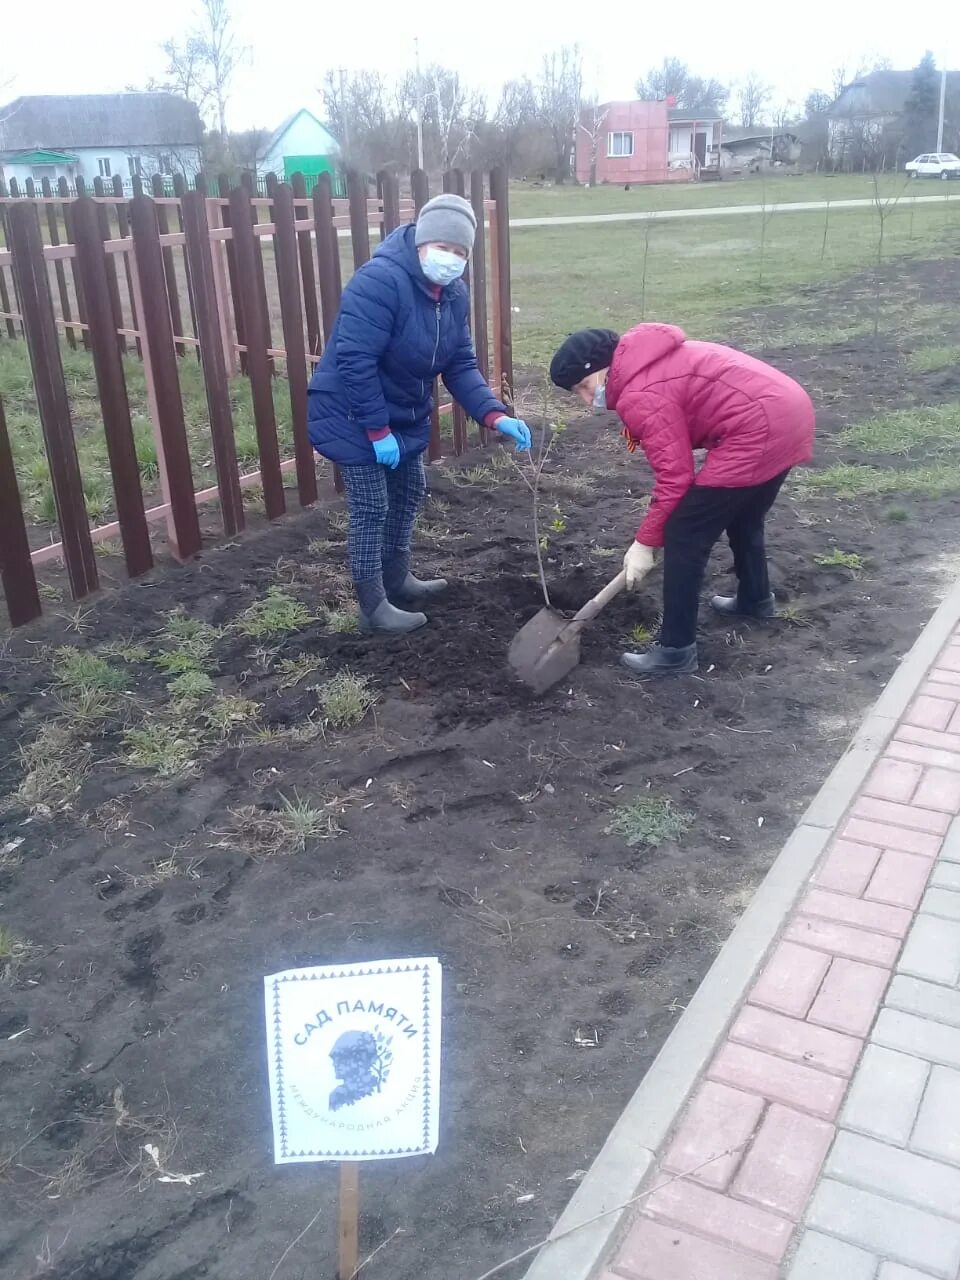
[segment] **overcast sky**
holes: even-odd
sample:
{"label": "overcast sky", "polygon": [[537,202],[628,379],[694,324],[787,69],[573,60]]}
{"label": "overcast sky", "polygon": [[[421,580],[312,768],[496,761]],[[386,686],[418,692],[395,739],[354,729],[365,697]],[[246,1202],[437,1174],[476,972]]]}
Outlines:
{"label": "overcast sky", "polygon": [[[784,8],[753,0],[724,4],[709,0],[649,4],[638,0],[612,0],[593,6],[581,0],[499,0],[424,5],[386,2],[309,4],[299,0],[233,0],[237,38],[251,50],[248,62],[236,75],[228,111],[230,128],[273,127],[300,105],[319,110],[316,90],[328,68],[377,69],[394,74],[413,64],[413,38],[419,35],[422,63],[437,61],[455,69],[494,100],[503,81],[526,74],[535,78],[543,50],[578,40],[584,53],[585,89],[597,89],[603,99],[632,98],[636,76],[667,55],[681,56],[696,73],[733,83],[754,70],[775,87],[774,105],[802,101],[811,88],[829,89],[836,66],[854,69],[861,56],[890,58],[895,67],[913,67],[928,46],[952,67],[960,67],[960,29],[952,0],[915,0],[908,5],[872,0],[868,22],[866,0],[813,0]],[[41,6],[24,0],[0,0],[0,85],[11,79],[0,100],[20,94],[103,92],[123,89],[163,74],[162,40],[184,34],[192,24],[193,0],[173,0],[127,5],[101,0],[45,0]]]}

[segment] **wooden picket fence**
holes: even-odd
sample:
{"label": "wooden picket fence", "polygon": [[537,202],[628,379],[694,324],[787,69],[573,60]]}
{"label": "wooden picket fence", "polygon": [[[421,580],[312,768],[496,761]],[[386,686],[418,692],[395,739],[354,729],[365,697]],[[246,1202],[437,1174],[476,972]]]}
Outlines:
{"label": "wooden picket fence", "polygon": [[[431,195],[425,172],[411,175],[411,197],[402,198],[397,174],[378,174],[376,197],[362,174],[347,174],[347,199],[334,198],[328,175],[321,175],[309,197],[301,174],[284,184],[268,174],[264,198],[248,176],[235,188],[221,178],[214,196],[201,176],[192,192],[181,177],[170,197],[158,176],[154,195],[127,196],[118,180],[109,192],[98,179],[92,196],[42,184],[41,191],[0,197],[0,342],[26,340],[61,540],[39,546],[25,516],[3,410],[0,404],[0,575],[12,626],[28,623],[42,612],[35,566],[62,559],[74,600],[99,588],[94,544],[120,536],[128,576],[137,577],[155,564],[151,525],[163,526],[171,555],[183,561],[201,549],[200,507],[217,500],[224,535],[231,538],[245,526],[242,489],[260,486],[266,518],[277,519],[286,512],[285,472],[294,474],[300,508],[318,499],[318,464],[307,435],[307,382],[337,315],[342,289],[340,242],[349,236],[354,270],[371,255],[371,226],[380,239],[413,217]],[[469,195],[481,228],[466,280],[472,291],[471,317],[480,366],[496,389],[513,386],[507,178],[494,170],[487,189],[482,172],[469,174]],[[117,519],[90,527],[61,353],[61,342],[89,351],[96,380]],[[195,354],[201,365],[217,484],[195,492],[180,380],[180,363]],[[142,359],[159,472],[160,503],[147,507],[142,491],[123,356]],[[260,466],[243,475],[237,462],[230,380],[240,373],[249,379]],[[442,416],[450,414],[453,453],[468,448],[468,420],[459,405],[441,404],[438,386],[428,456],[433,462],[443,456]],[[290,402],[293,456],[282,459],[273,397],[277,361],[284,364]],[[465,175],[456,170],[444,176],[443,189],[467,194]]]}

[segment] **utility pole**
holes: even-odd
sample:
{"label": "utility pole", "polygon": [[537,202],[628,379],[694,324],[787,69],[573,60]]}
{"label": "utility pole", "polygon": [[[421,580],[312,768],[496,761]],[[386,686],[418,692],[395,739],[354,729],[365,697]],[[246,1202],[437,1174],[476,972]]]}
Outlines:
{"label": "utility pole", "polygon": [[423,123],[423,103],[419,51],[419,37],[414,37],[415,53],[416,108],[418,168],[422,170],[424,166]]}
{"label": "utility pole", "polygon": [[941,78],[937,143],[937,153],[942,152],[943,148],[943,140],[946,90],[947,76],[946,65],[941,71]]}

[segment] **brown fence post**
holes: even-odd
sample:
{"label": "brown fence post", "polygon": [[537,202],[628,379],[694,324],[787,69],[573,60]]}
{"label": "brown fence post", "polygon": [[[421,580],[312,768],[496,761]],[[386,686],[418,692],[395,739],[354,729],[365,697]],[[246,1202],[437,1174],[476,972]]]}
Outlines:
{"label": "brown fence post", "polygon": [[274,213],[277,274],[286,359],[300,505],[306,507],[317,500],[316,466],[307,428],[307,389],[308,377],[303,338],[303,317],[300,302],[300,281],[292,188],[285,184],[277,187],[274,196]]}
{"label": "brown fence post", "polygon": [[491,172],[490,179],[491,198],[497,203],[492,217],[496,219],[498,260],[496,266],[499,284],[499,364],[502,386],[494,388],[496,393],[512,404],[514,380],[513,375],[511,285],[509,213],[509,186],[507,172],[502,168],[496,168]]}
{"label": "brown fence post", "polygon": [[[72,202],[70,198],[70,191],[66,178],[61,177],[58,181],[58,194],[63,202],[62,207],[66,240],[69,244],[74,242],[72,215]],[[79,322],[82,326],[86,325],[86,307],[77,260],[75,255],[71,260],[71,272]],[[81,329],[81,339],[85,350],[89,350],[89,336],[85,327]],[[83,194],[82,179],[77,178],[78,195]]]}
{"label": "brown fence post", "polygon": [[[113,191],[120,201],[116,206],[116,213],[120,239],[128,239],[130,234],[129,229],[129,214],[124,198],[123,182],[119,175],[114,175],[113,182]],[[133,328],[139,330],[137,311],[135,304],[130,257],[129,253],[123,253],[123,258],[125,278]],[[138,335],[135,340],[137,355],[142,357],[141,339]]]}
{"label": "brown fence post", "polygon": [[258,272],[257,238],[254,229],[254,214],[248,185],[242,185],[230,194],[231,217],[246,336],[248,374],[250,379],[260,460],[260,467],[266,513],[269,519],[275,519],[285,512],[285,504],[276,421],[272,393],[271,359],[268,353],[270,337],[265,305],[260,289],[264,278]]}
{"label": "brown fence post", "polygon": [[194,296],[199,333],[201,357],[224,531],[231,537],[244,527],[245,522],[240,485],[228,378],[218,311],[213,259],[215,249],[210,240],[205,199],[201,191],[185,194],[183,205],[186,250],[194,286]]}
{"label": "brown fence post", "polygon": [[29,622],[41,615],[41,605],[31,558],[29,542],[24,521],[21,501],[3,409],[0,401],[0,578],[5,596],[11,625],[15,627]]}
{"label": "brown fence post", "polygon": [[[471,201],[477,220],[477,235],[475,241],[472,266],[474,317],[474,339],[480,368],[485,377],[489,377],[489,361],[487,307],[486,231],[486,212],[484,206],[484,179],[482,171],[476,170],[471,173]],[[481,431],[481,439],[487,434]]]}
{"label": "brown fence post", "polygon": [[337,232],[333,222],[333,209],[329,174],[321,174],[313,192],[313,203],[317,251],[317,266],[323,326],[324,346],[329,341],[339,308],[341,293],[339,269],[339,246]]}
{"label": "brown fence post", "polygon": [[424,170],[416,169],[411,174],[411,188],[415,209],[417,216],[430,197],[428,176]]}
{"label": "brown fence post", "polygon": [[[115,260],[112,254],[107,256],[106,269],[110,303],[116,331],[124,328],[124,320]],[[109,209],[105,203],[99,203],[96,207],[100,234],[103,242],[112,238],[112,232]],[[97,176],[94,180],[94,195],[101,200],[106,196],[105,186],[102,178]],[[116,340],[120,354],[125,354],[127,349],[125,335],[118,333]]]}
{"label": "brown fence post", "polygon": [[[454,399],[452,410],[452,430],[455,456],[461,456],[467,446],[467,415],[460,404]],[[464,186],[462,173],[458,170],[448,170],[443,175],[443,191],[463,195]],[[468,291],[469,300],[469,266],[465,271],[462,279]],[[468,299],[467,323],[470,323],[470,312]]]}
{"label": "brown fence post", "polygon": [[97,590],[98,576],[90,533],[51,296],[37,207],[26,202],[10,207],[8,227],[23,325],[30,355],[38,411],[44,437],[66,566],[74,600]]}
{"label": "brown fence post", "polygon": [[135,577],[151,568],[153,561],[122,361],[115,340],[107,267],[98,208],[87,196],[77,201],[74,207],[74,228],[77,256],[88,302],[88,323],[102,417],[113,484],[115,503],[129,577]]}
{"label": "brown fence post", "polygon": [[[165,245],[162,250],[165,286],[173,331],[179,339],[184,333],[178,281],[176,273],[173,246]],[[158,203],[154,209],[160,235],[169,234],[168,206]],[[157,198],[164,197],[165,187],[163,175],[157,173],[152,176],[151,185],[153,196]],[[185,345],[179,340],[176,344],[176,352],[179,357],[185,355]]]}
{"label": "brown fence post", "polygon": [[[431,429],[428,447],[428,458],[431,462],[442,458],[442,445],[440,427],[439,402],[439,382],[435,380],[433,388],[433,406],[431,416]],[[411,173],[411,187],[417,216],[430,197],[428,176],[425,171],[418,169]]]}
{"label": "brown fence post", "polygon": [[[69,325],[71,318],[71,310],[64,263],[62,259],[55,259],[54,266],[62,318],[67,326],[65,330],[68,343],[71,349],[75,350],[77,345],[75,329]],[[46,217],[51,246],[60,244],[58,207],[50,202],[46,206]],[[48,178],[43,178],[41,185],[43,197],[48,200],[53,200],[52,186]]]}
{"label": "brown fence post", "polygon": [[[173,182],[174,194],[178,201],[176,208],[179,231],[183,232],[184,226],[182,203],[187,190],[187,186],[184,174],[173,174]],[[184,248],[183,261],[191,321],[191,328],[193,339],[198,339],[197,325],[192,282],[186,253]],[[196,357],[199,363],[200,357],[199,346],[195,346]]]}
{"label": "brown fence post", "polygon": [[[241,295],[237,273],[235,245],[231,236],[225,243],[229,284],[234,316],[234,326],[238,346],[245,347],[245,332],[243,320]],[[221,174],[218,179],[218,189],[220,198],[228,201],[231,191],[231,183],[227,174]],[[231,228],[230,205],[227,203],[220,206],[221,214],[221,225],[225,228]],[[239,353],[240,372],[247,373],[246,351],[242,349]]]}
{"label": "brown fence post", "polygon": [[[312,237],[310,231],[302,231],[297,235],[304,308],[306,323],[308,347],[310,354],[319,355],[321,350],[320,327],[316,280],[313,263]],[[306,199],[306,187],[304,175],[299,172],[292,175],[291,184],[294,197],[298,199]],[[308,208],[298,205],[295,209],[295,219],[300,220],[308,220],[310,212]]]}
{"label": "brown fence post", "polygon": [[172,518],[170,527],[173,554],[183,561],[199,551],[201,543],[172,326],[166,288],[156,209],[152,200],[144,196],[132,201],[130,207],[131,229],[135,253],[144,354],[149,366],[147,375],[152,384],[158,434],[162,452]]}
{"label": "brown fence post", "polygon": [[[266,330],[265,348],[269,351],[273,346],[271,320],[266,285],[261,236],[255,232],[253,241],[255,273],[258,291],[258,300]],[[241,187],[247,191],[250,197],[249,210],[251,224],[257,228],[260,222],[259,209],[252,202],[257,195],[257,185],[255,177],[251,172],[245,171],[241,176]],[[267,359],[271,377],[275,371],[274,358],[268,354]]]}
{"label": "brown fence post", "polygon": [[381,188],[383,208],[383,226],[384,234],[388,235],[400,225],[400,199],[399,180],[396,174],[383,170],[378,177],[378,181]]}
{"label": "brown fence post", "polygon": [[354,268],[356,270],[370,259],[370,242],[367,205],[368,193],[367,177],[351,169],[347,175],[347,183]]}
{"label": "brown fence post", "polygon": [[[0,266],[0,310],[9,313],[15,309],[11,305],[11,300],[5,276],[6,267]],[[9,236],[7,228],[6,207],[0,204],[0,232],[5,244],[9,245]],[[15,322],[8,313],[5,323],[8,338],[12,340],[17,337],[17,330]]]}

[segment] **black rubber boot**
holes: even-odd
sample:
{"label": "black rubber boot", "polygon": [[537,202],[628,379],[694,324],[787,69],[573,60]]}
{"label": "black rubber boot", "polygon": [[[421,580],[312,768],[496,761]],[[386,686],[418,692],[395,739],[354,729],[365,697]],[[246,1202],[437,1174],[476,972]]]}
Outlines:
{"label": "black rubber boot", "polygon": [[387,599],[382,578],[376,578],[354,584],[360,607],[359,623],[361,631],[367,633],[406,634],[421,628],[427,624],[428,619],[423,613],[406,611],[397,608]]}
{"label": "black rubber boot", "polygon": [[445,591],[448,585],[445,579],[420,580],[409,571],[409,554],[403,554],[385,558],[383,562],[383,582],[387,597],[393,603],[400,605],[413,605],[425,602]]}
{"label": "black rubber boot", "polygon": [[770,619],[776,617],[776,597],[772,594],[753,605],[742,605],[738,597],[714,596],[710,602],[712,608],[718,613],[727,617],[745,617],[760,620]]}
{"label": "black rubber boot", "polygon": [[652,646],[648,652],[643,654],[627,653],[622,656],[621,664],[634,675],[654,678],[672,675],[692,674],[698,671],[698,659],[696,643],[688,646],[677,648],[663,647],[658,644]]}

